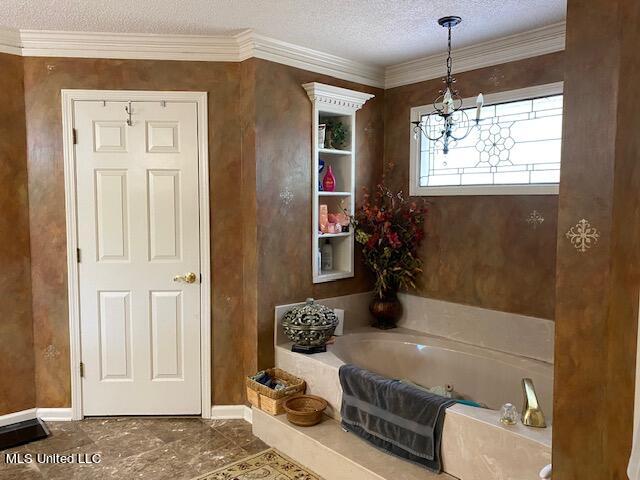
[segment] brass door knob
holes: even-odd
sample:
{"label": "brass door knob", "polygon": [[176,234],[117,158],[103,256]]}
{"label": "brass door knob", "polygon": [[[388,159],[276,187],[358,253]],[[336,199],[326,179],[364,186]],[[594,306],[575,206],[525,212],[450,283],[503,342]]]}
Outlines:
{"label": "brass door knob", "polygon": [[191,284],[195,283],[197,279],[197,274],[193,272],[189,272],[184,274],[174,276],[173,281],[176,282],[181,282]]}

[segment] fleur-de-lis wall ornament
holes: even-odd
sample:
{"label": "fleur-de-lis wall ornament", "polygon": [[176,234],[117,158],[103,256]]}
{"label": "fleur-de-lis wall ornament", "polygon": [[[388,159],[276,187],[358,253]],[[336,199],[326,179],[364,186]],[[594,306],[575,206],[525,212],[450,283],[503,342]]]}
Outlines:
{"label": "fleur-de-lis wall ornament", "polygon": [[287,188],[289,187],[285,187],[285,189],[279,193],[281,194],[279,195],[282,200],[284,205],[287,206],[290,204],[294,197],[294,194]]}
{"label": "fleur-de-lis wall ornament", "polygon": [[54,345],[50,344],[44,349],[43,353],[43,357],[47,360],[51,360],[55,359],[60,356],[60,352],[58,350]]}
{"label": "fleur-de-lis wall ornament", "polygon": [[576,225],[572,227],[566,232],[566,236],[579,253],[584,253],[589,249],[597,244],[600,237],[600,234],[596,228],[591,225],[589,221],[585,219],[581,219]]}
{"label": "fleur-de-lis wall ornament", "polygon": [[545,219],[544,218],[537,210],[533,210],[529,215],[526,220],[527,223],[534,229],[535,229],[543,223]]}

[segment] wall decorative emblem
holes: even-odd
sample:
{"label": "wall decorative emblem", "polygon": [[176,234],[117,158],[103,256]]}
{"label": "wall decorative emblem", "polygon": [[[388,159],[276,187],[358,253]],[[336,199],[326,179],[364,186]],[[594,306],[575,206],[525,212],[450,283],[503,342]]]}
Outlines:
{"label": "wall decorative emblem", "polygon": [[571,242],[578,252],[583,253],[598,243],[600,234],[596,228],[591,225],[589,221],[585,219],[581,219],[576,225],[572,227],[566,232],[566,236]]}
{"label": "wall decorative emblem", "polygon": [[53,360],[59,357],[60,356],[60,352],[58,350],[54,345],[50,344],[44,349],[43,356],[46,360]]}
{"label": "wall decorative emblem", "polygon": [[491,73],[488,79],[490,83],[494,86],[500,86],[505,76],[504,74],[500,73],[499,69],[495,68],[494,68]]}
{"label": "wall decorative emblem", "polygon": [[526,220],[526,221],[533,229],[537,229],[538,226],[542,225],[545,219],[544,218],[537,210],[533,210],[529,215]]}
{"label": "wall decorative emblem", "polygon": [[287,206],[291,203],[294,197],[294,194],[287,188],[289,187],[285,187],[280,193],[279,196],[282,200],[284,205]]}

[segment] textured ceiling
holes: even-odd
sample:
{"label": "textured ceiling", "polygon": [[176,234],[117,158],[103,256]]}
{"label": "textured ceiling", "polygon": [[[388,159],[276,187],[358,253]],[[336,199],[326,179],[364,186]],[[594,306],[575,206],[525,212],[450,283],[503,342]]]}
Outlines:
{"label": "textured ceiling", "polygon": [[460,15],[464,22],[454,30],[454,48],[465,46],[562,21],[565,17],[566,0],[71,0],[1,0],[0,26],[25,29],[136,33],[181,34],[211,34],[234,33],[249,27],[266,36],[363,62],[381,65],[393,64],[443,51],[446,46],[446,33],[435,21],[443,15]]}

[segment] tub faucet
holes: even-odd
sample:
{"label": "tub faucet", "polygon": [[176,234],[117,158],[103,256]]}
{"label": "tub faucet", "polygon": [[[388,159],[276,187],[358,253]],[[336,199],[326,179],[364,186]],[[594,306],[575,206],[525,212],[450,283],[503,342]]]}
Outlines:
{"label": "tub faucet", "polygon": [[546,424],[544,415],[539,405],[533,382],[530,378],[522,378],[522,384],[524,396],[524,402],[522,410],[522,416],[521,418],[523,425],[533,427],[546,428]]}

